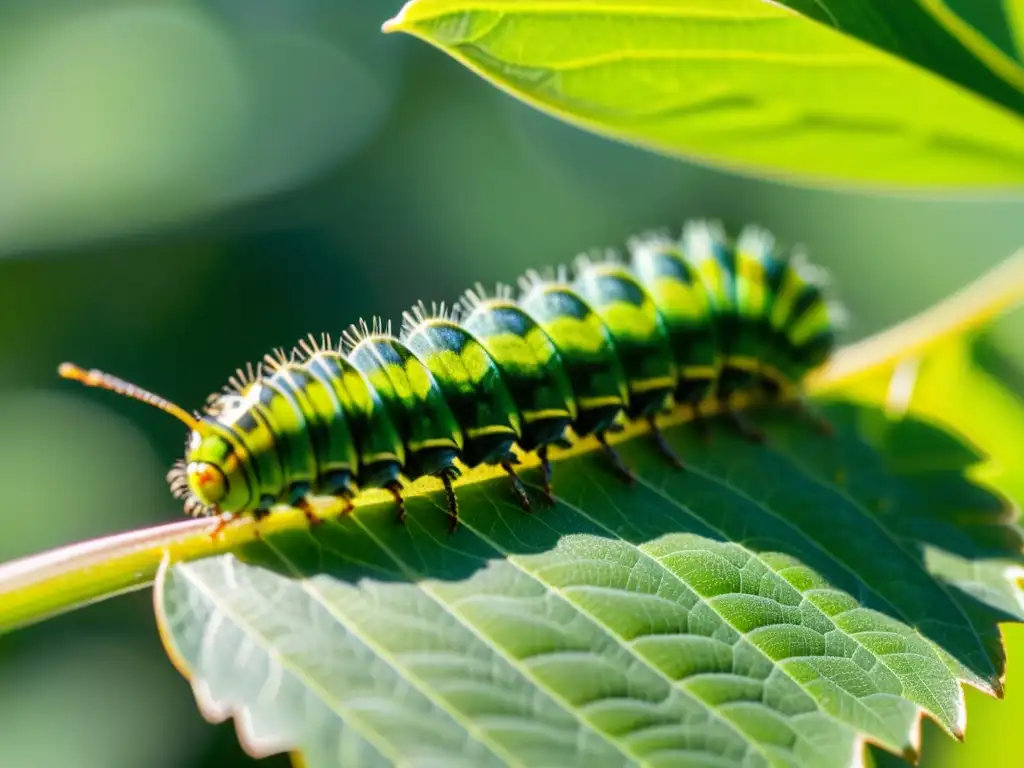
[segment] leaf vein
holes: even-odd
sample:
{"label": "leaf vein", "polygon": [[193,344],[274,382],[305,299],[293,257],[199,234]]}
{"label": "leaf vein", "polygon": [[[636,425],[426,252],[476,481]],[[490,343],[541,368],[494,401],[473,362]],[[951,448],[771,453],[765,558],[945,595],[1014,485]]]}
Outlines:
{"label": "leaf vein", "polygon": [[[331,709],[341,718],[351,722],[355,730],[359,731],[368,742],[383,755],[395,762],[399,761],[400,755],[394,752],[385,735],[380,733],[361,718],[356,711],[346,706],[336,699],[314,678],[308,676],[287,657],[280,654],[276,648],[264,639],[255,626],[229,607],[227,601],[221,600],[217,592],[209,588],[203,580],[195,575],[187,563],[177,563],[176,572],[190,582],[197,593],[203,596],[222,614],[242,628],[263,648],[269,660],[286,668],[294,677],[303,682],[310,691],[318,693],[321,701]],[[249,705],[243,705],[242,711],[249,710]]]}
{"label": "leaf vein", "polygon": [[[895,535],[884,522],[867,507],[838,485],[816,475],[797,457],[787,452],[773,451],[776,455],[785,458],[797,471],[811,482],[830,491],[846,501],[864,517],[873,522],[878,529],[905,555],[905,559],[918,571],[926,576],[929,583],[934,583],[961,616],[976,642],[982,658],[989,664],[990,675],[996,673],[985,650],[984,642],[960,602],[953,597],[945,583],[929,574],[924,566],[907,548],[905,539]],[[959,625],[936,621],[935,623],[958,628]],[[930,644],[935,645],[933,641],[926,638]],[[904,621],[910,626],[910,621]]]}
{"label": "leaf vein", "polygon": [[393,655],[370,637],[318,589],[283,551],[268,541],[267,545],[297,578],[297,583],[302,590],[325,609],[330,615],[372,651],[437,707],[448,714],[457,723],[465,729],[467,736],[471,736],[489,750],[498,760],[509,761],[516,765],[520,764],[499,744],[495,743],[488,733],[482,730],[471,720],[465,718],[463,714],[438,696],[432,687],[428,685],[406,665],[401,665]]}
{"label": "leaf vein", "polygon": [[[690,585],[684,578],[673,571],[658,558],[648,553],[640,547],[630,542],[622,541],[635,549],[644,557],[656,563],[668,576],[681,582],[712,610],[717,614],[724,624],[728,625],[749,643],[751,647],[764,656],[767,660],[772,661],[757,645],[750,641],[747,633],[730,621],[705,598]],[[660,496],[667,499],[687,515],[694,517],[710,527],[714,527],[695,514],[693,511],[662,493],[643,478],[638,475],[638,481]],[[820,701],[806,685],[787,671],[784,667],[773,662],[780,670],[815,701],[820,705]],[[757,554],[734,542],[733,545],[741,549],[750,557],[760,563],[771,572],[771,567],[760,558]],[[843,727],[850,726],[825,709],[820,709],[822,713],[831,718]],[[580,514],[586,517],[599,526],[604,527],[600,521],[595,520],[578,508],[572,507]],[[726,541],[732,541],[722,530],[715,529]],[[865,710],[866,714],[873,720],[878,720],[874,713]],[[864,648],[865,651],[877,659],[870,649]],[[833,621],[836,631],[843,632]],[[692,471],[692,465],[688,465],[688,471]],[[717,478],[711,477],[715,482],[719,482]],[[730,486],[724,485],[728,490],[732,490]],[[819,659],[832,657],[814,657]],[[608,528],[608,533],[615,533]]]}

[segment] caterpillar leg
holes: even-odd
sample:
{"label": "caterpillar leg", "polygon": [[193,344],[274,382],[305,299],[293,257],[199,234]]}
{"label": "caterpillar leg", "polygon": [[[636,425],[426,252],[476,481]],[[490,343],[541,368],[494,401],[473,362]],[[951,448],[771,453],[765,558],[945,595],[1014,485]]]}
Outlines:
{"label": "caterpillar leg", "polygon": [[[210,535],[211,540],[216,541],[223,533],[227,526],[231,524],[237,517],[237,515],[231,514],[220,514],[216,510],[212,510],[212,514],[219,516],[217,525]],[[258,508],[252,512],[253,520],[258,523],[270,514],[269,508]],[[259,531],[257,527],[256,536],[259,537]]]}
{"label": "caterpillar leg", "polygon": [[316,515],[308,496],[305,496],[295,502],[295,506],[302,511],[306,519],[311,527],[320,525],[324,522],[320,517]]}
{"label": "caterpillar leg", "polygon": [[620,455],[607,441],[606,433],[602,431],[597,433],[596,437],[613,463],[613,468],[622,481],[630,485],[636,484],[636,477],[632,470],[625,464]]}
{"label": "caterpillar leg", "polygon": [[538,456],[540,460],[543,474],[542,487],[542,493],[545,500],[545,506],[554,507],[556,503],[552,492],[551,475],[552,477],[551,467],[548,455],[548,445],[539,447]]}
{"label": "caterpillar leg", "polygon": [[502,467],[510,477],[513,489],[524,510],[529,513],[533,512],[531,503],[525,486],[518,475],[510,461],[506,460],[501,463]]}
{"label": "caterpillar leg", "polygon": [[449,525],[448,532],[450,536],[457,530],[459,522],[458,511],[458,501],[452,483],[453,479],[458,476],[458,472],[453,468],[447,468],[441,472],[439,476],[444,485],[447,501],[449,520]]}
{"label": "caterpillar leg", "polygon": [[654,441],[658,449],[667,460],[678,469],[685,469],[685,463],[681,457],[676,453],[668,443],[656,422],[656,415],[652,414],[647,417],[647,421]]}
{"label": "caterpillar leg", "polygon": [[[234,520],[234,516],[226,515],[220,515],[216,528],[211,532],[210,536],[211,540],[216,541],[222,534],[225,528]],[[257,522],[265,516],[266,512],[262,515],[258,514],[262,511],[257,509],[254,513],[254,517]]]}
{"label": "caterpillar leg", "polygon": [[401,485],[397,480],[388,483],[385,487],[392,495],[396,504],[396,522],[401,525],[405,525],[406,519],[406,510],[405,501],[401,494]]}
{"label": "caterpillar leg", "polygon": [[317,483],[318,495],[327,496],[340,503],[342,507],[339,516],[348,516],[354,509],[353,499],[358,492],[358,488],[353,481],[351,472],[348,470],[328,471]]}
{"label": "caterpillar leg", "polygon": [[[222,515],[215,530],[211,534],[211,539],[215,540],[220,537],[227,526],[236,519],[236,515]],[[252,511],[252,516],[257,526],[254,532],[255,538],[261,538],[260,530],[257,524],[270,515],[270,507],[262,507]]]}

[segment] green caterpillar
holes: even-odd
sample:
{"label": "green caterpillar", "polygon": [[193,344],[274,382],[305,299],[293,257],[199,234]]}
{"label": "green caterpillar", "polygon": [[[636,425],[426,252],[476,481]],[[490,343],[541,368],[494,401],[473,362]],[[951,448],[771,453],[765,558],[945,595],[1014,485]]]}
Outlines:
{"label": "green caterpillar", "polygon": [[578,258],[572,276],[566,267],[522,277],[518,300],[507,285],[489,296],[477,285],[451,310],[420,305],[406,315],[398,338],[379,320],[351,327],[336,346],[328,337],[306,339],[288,355],[278,350],[257,367],[237,372],[223,391],[210,397],[203,412],[191,414],[167,400],[103,372],[62,364],[60,375],[147,402],[177,417],[189,427],[185,457],[167,474],[170,487],[189,515],[265,516],[275,504],[286,503],[303,509],[313,522],[310,496],[332,496],[350,503],[364,487],[390,490],[403,522],[402,480],[435,475],[446,487],[452,532],[459,522],[453,483],[461,466],[501,465],[523,507],[530,510],[530,497],[515,471],[515,450],[537,453],[544,471],[543,499],[552,504],[548,448],[569,445],[569,435],[596,436],[624,480],[633,476],[605,438],[626,420],[646,420],[661,451],[676,465],[684,466],[659,433],[655,418],[677,404],[695,406],[714,398],[750,438],[759,438],[729,407],[739,395],[756,393],[772,399],[800,402],[800,382],[832,354],[843,311],[826,297],[823,274],[801,258],[779,254],[769,233],[749,226],[732,242],[715,223],[691,222],[678,241],[660,233],[632,238],[628,264],[612,254]]}

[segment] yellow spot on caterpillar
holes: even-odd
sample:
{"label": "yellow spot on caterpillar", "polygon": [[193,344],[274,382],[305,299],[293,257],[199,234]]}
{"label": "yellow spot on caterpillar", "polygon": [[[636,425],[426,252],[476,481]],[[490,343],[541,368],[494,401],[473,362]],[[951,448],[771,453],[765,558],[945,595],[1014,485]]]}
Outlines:
{"label": "yellow spot on caterpillar", "polygon": [[676,383],[676,379],[665,377],[658,377],[640,381],[630,381],[629,385],[631,392],[643,393],[673,388]]}
{"label": "yellow spot on caterpillar", "polygon": [[683,366],[680,372],[682,377],[688,379],[700,379],[717,377],[719,368],[716,366]]}
{"label": "yellow spot on caterpillar", "polygon": [[744,356],[737,356],[733,355],[726,358],[727,365],[733,368],[753,372],[758,372],[761,367],[760,361],[755,358]]}
{"label": "yellow spot on caterpillar", "polygon": [[523,411],[522,416],[524,420],[528,424],[539,420],[561,418],[569,418],[568,412],[561,409],[540,409],[536,410]]}
{"label": "yellow spot on caterpillar", "polygon": [[581,409],[594,409],[603,407],[618,406],[623,404],[621,398],[614,396],[606,396],[604,397],[593,397],[579,398],[578,402]]}

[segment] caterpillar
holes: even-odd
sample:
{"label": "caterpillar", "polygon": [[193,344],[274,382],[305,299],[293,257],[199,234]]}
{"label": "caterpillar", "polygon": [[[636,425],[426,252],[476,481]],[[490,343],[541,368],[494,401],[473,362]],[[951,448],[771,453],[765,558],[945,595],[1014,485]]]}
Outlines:
{"label": "caterpillar", "polygon": [[451,533],[458,527],[458,503],[452,484],[464,466],[501,465],[522,508],[531,511],[531,497],[516,471],[517,451],[537,454],[543,473],[542,503],[553,504],[549,448],[570,446],[572,437],[595,436],[619,476],[629,483],[636,478],[606,437],[630,421],[644,420],[660,452],[677,467],[686,467],[658,430],[657,417],[673,408],[716,401],[740,432],[754,441],[762,438],[756,428],[742,421],[734,406],[741,394],[804,404],[800,386],[808,373],[831,357],[844,314],[828,296],[824,273],[798,253],[783,253],[767,231],[750,225],[731,240],[718,223],[694,221],[675,240],[662,230],[630,238],[628,260],[613,251],[578,256],[573,266],[526,272],[515,291],[505,284],[488,293],[478,284],[451,307],[419,304],[404,315],[399,336],[379,318],[350,327],[336,343],[327,334],[302,340],[289,354],[278,348],[257,365],[238,370],[201,410],[192,413],[157,395],[104,372],[62,363],[59,375],[145,402],[174,416],[189,428],[184,456],[168,473],[169,488],[189,516],[262,517],[281,502],[302,509],[311,522],[318,522],[309,500],[316,495],[339,498],[348,513],[361,489],[384,488],[394,497],[399,523],[405,520],[403,481],[430,475],[445,485]]}

